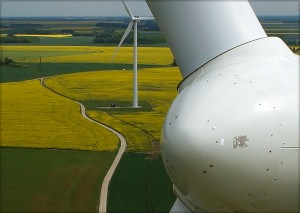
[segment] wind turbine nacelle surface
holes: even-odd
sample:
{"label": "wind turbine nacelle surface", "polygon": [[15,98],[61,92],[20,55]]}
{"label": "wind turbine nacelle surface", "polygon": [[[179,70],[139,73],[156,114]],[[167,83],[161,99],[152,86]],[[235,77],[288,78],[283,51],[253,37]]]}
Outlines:
{"label": "wind turbine nacelle surface", "polygon": [[221,55],[204,65],[184,79],[179,86],[179,94],[171,106],[164,123],[161,140],[161,146],[163,161],[168,173],[174,184],[174,190],[177,196],[188,208],[194,212],[299,212],[299,91],[299,57],[293,54],[285,44],[279,38],[266,38],[250,42],[235,48]]}

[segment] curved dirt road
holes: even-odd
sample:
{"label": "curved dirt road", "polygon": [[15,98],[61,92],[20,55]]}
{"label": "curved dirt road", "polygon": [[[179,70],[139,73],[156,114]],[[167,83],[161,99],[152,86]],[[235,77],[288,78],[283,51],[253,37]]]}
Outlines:
{"label": "curved dirt road", "polygon": [[123,135],[122,135],[114,129],[101,123],[97,121],[92,119],[86,115],[86,110],[85,106],[81,103],[75,100],[61,94],[55,91],[47,86],[44,81],[46,77],[44,77],[39,79],[42,86],[55,93],[56,94],[64,97],[74,101],[75,102],[80,105],[81,113],[82,116],[86,119],[103,127],[115,134],[119,139],[121,144],[118,152],[111,166],[103,180],[100,195],[99,209],[99,213],[106,213],[107,201],[108,186],[114,172],[125,150],[126,150],[127,144],[126,140]]}

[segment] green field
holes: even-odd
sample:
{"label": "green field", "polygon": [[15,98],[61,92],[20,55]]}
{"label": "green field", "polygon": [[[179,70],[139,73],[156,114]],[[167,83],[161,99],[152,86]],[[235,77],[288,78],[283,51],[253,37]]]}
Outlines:
{"label": "green field", "polygon": [[[40,38],[39,46],[40,45],[51,45],[68,46],[94,46],[93,39],[95,38],[91,37],[85,36],[81,36],[79,37],[61,38]],[[33,45],[35,45],[34,43]]]}
{"label": "green field", "polygon": [[[42,77],[65,74],[81,72],[114,70],[131,69],[133,64],[126,64],[104,63],[41,63],[43,64],[35,63],[21,63],[23,67],[19,67],[3,66],[1,67],[0,80],[1,83],[23,81]],[[155,65],[144,65],[142,64],[138,66],[141,68],[151,67],[155,67]]]}
{"label": "green field", "polygon": [[[97,212],[101,183],[109,166],[114,158],[115,154],[110,152],[96,152],[67,150],[34,149],[12,148],[1,148],[1,203],[0,212]],[[125,153],[112,179],[109,187],[108,202],[108,212],[168,212],[175,201],[175,196],[172,189],[172,184],[163,166],[160,156],[152,159],[147,154],[129,153]]]}
{"label": "green field", "polygon": [[112,179],[109,189],[109,193],[108,212],[151,212],[169,212],[175,201],[175,196],[172,190],[172,184],[162,164],[160,156],[151,160],[148,155],[144,154],[125,153],[125,154],[117,169],[115,174]]}
{"label": "green field", "polygon": [[104,177],[115,156],[113,152],[98,152],[62,150],[38,149],[8,148],[1,148],[1,212],[97,212],[101,184]]}

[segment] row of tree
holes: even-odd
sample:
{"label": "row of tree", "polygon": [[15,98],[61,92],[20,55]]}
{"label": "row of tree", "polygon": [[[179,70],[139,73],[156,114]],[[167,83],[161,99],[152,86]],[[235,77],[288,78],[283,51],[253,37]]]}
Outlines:
{"label": "row of tree", "polygon": [[[119,43],[124,33],[123,32],[107,31],[106,32],[98,33],[95,39],[94,38],[94,43],[106,43],[115,44]],[[138,43],[141,44],[151,44],[164,43],[165,41],[163,37],[159,36],[153,36],[139,35],[138,38]],[[133,43],[133,33],[130,33],[126,39],[125,39],[124,43]]]}
{"label": "row of tree", "polygon": [[40,41],[41,40],[37,37],[23,36],[17,36],[9,34],[5,37],[0,37],[0,43],[31,43]]}
{"label": "row of tree", "polygon": [[[121,22],[101,22],[96,24],[96,27],[100,27],[100,28],[108,30],[111,29],[126,29],[130,21],[130,19],[126,19],[128,20],[124,20]],[[139,29],[154,31],[160,31],[159,27],[158,26],[155,21],[151,20],[145,20],[145,21],[138,23]]]}

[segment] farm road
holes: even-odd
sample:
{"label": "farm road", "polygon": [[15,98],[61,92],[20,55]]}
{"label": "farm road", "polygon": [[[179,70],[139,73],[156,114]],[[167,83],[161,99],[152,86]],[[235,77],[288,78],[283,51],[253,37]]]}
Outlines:
{"label": "farm road", "polygon": [[61,94],[55,91],[51,88],[46,85],[44,81],[45,77],[39,79],[42,86],[46,88],[52,92],[56,94],[64,97],[74,101],[75,102],[80,105],[80,111],[82,116],[89,121],[101,126],[105,128],[113,133],[119,138],[121,145],[117,154],[111,166],[103,180],[100,195],[99,209],[99,213],[106,213],[107,203],[108,186],[114,172],[127,146],[127,142],[124,136],[118,132],[114,129],[110,127],[95,120],[94,120],[87,116],[85,106],[81,103],[75,100]]}

